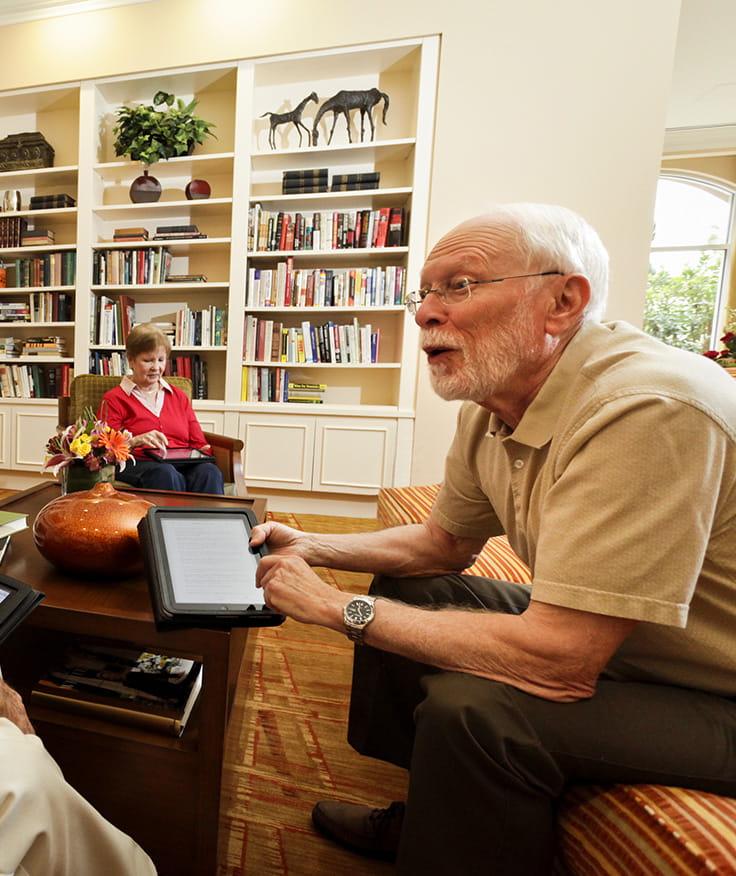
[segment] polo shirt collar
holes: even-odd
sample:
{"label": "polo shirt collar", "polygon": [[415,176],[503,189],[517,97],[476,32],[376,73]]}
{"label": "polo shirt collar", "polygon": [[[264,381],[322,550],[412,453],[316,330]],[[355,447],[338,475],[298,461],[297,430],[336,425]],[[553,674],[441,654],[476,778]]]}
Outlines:
{"label": "polo shirt collar", "polygon": [[559,360],[526,411],[516,428],[512,430],[495,414],[491,415],[489,423],[489,434],[495,434],[503,438],[512,438],[515,442],[539,449],[551,441],[564,399],[572,389],[590,355],[601,342],[600,332],[610,333],[601,323],[585,323],[568,343]]}

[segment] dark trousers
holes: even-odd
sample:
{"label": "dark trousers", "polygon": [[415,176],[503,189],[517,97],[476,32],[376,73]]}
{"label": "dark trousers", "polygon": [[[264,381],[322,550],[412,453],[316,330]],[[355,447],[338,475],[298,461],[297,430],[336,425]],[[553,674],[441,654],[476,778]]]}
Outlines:
{"label": "dark trousers", "polygon": [[136,460],[135,464],[127,464],[123,472],[116,472],[116,478],[135,487],[158,490],[217,494],[222,496],[224,489],[222,473],[214,463],[204,462],[179,466],[147,460]]}
{"label": "dark trousers", "polygon": [[[663,685],[600,680],[594,697],[574,703],[556,703],[521,692],[510,686],[464,673],[443,671],[368,647],[356,647],[348,740],[357,751],[409,769],[409,791],[397,866],[399,874],[443,876],[547,876],[554,857],[556,802],[568,785],[576,783],[652,783],[693,788],[736,797],[736,701],[706,693]],[[452,575],[435,578],[407,579],[375,578],[370,593],[414,604],[458,604],[520,614],[529,603],[528,587],[471,576]]]}

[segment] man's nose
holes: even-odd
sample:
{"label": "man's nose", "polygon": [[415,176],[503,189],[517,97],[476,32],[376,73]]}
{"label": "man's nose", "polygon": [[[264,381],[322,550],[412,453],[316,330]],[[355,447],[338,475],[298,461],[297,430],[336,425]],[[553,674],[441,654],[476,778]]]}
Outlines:
{"label": "man's nose", "polygon": [[415,322],[420,326],[424,326],[430,323],[444,323],[447,319],[447,309],[445,304],[442,300],[436,293],[432,291],[427,294],[417,309],[415,316]]}

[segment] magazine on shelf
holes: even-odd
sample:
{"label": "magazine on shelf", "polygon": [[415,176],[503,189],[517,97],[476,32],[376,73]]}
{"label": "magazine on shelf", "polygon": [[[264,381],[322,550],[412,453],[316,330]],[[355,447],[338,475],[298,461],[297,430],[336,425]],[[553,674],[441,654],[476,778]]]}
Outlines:
{"label": "magazine on shelf", "polygon": [[202,686],[203,667],[200,661],[132,649],[85,643],[76,643],[68,647],[57,664],[50,666],[33,688],[30,701],[37,705],[140,726],[179,736],[184,730]]}

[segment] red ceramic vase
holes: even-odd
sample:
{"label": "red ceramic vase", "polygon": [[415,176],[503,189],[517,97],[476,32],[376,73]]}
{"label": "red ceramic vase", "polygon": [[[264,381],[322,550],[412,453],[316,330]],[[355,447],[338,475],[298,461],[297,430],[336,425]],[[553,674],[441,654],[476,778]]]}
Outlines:
{"label": "red ceramic vase", "polygon": [[211,187],[207,181],[198,179],[193,179],[185,186],[185,194],[187,199],[206,199],[210,197],[211,193]]}
{"label": "red ceramic vase", "polygon": [[33,525],[33,538],[40,553],[51,563],[64,571],[108,578],[126,577],[142,569],[142,556],[136,525],[153,505],[135,495],[117,492],[110,483],[100,483],[90,490],[63,495],[51,501],[40,510]]}
{"label": "red ceramic vase", "polygon": [[161,185],[157,179],[149,174],[148,168],[145,168],[142,176],[137,177],[132,183],[129,190],[130,199],[135,203],[140,203],[155,202],[160,199],[162,191]]}

